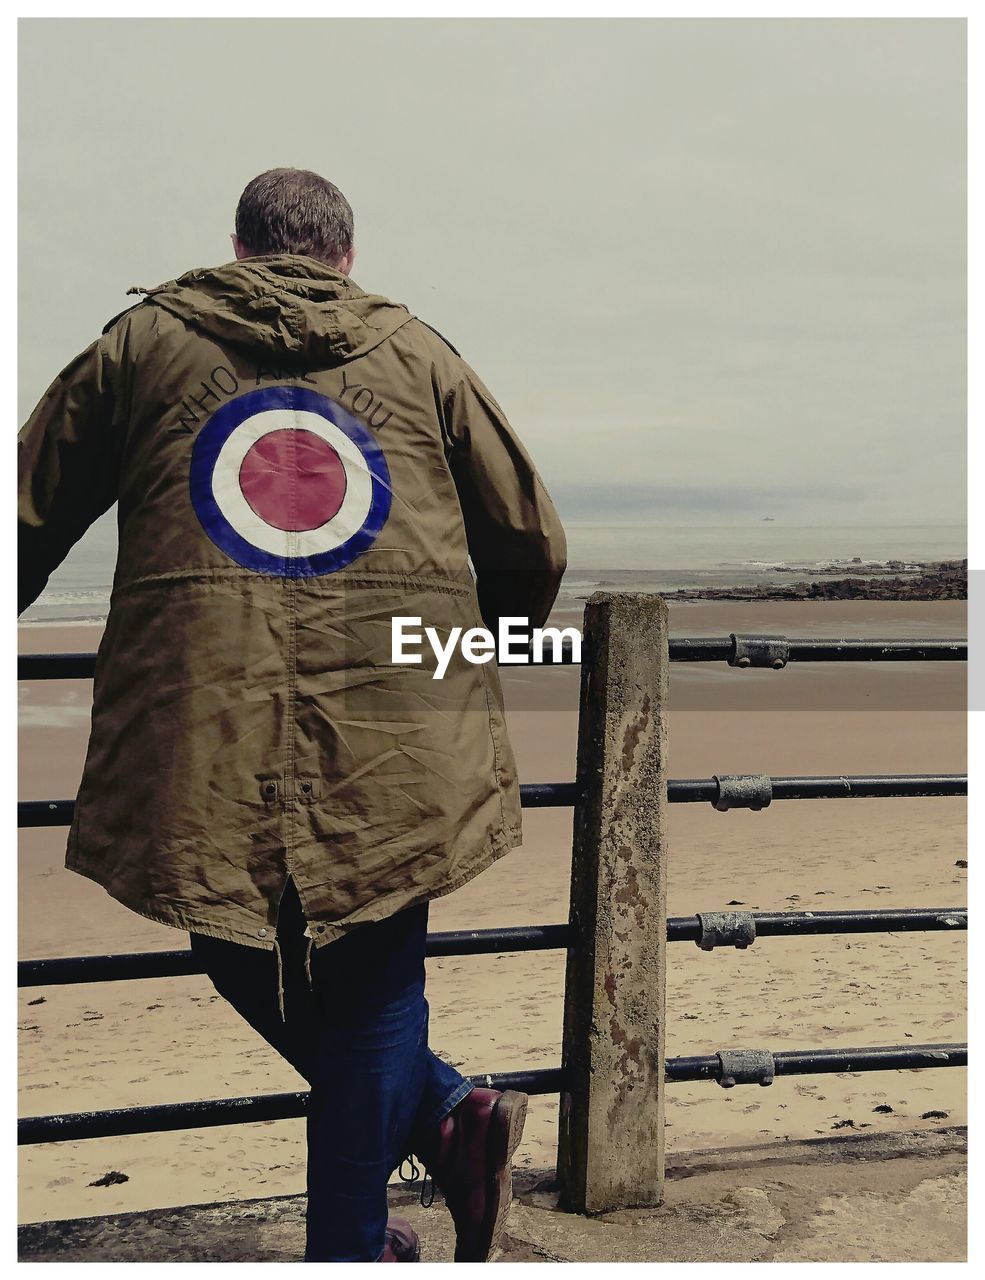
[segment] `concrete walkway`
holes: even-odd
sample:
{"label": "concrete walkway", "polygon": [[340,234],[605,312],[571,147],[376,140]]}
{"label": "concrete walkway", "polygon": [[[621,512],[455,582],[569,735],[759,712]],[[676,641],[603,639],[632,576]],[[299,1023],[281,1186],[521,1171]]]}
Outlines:
{"label": "concrete walkway", "polygon": [[[910,1134],[841,1137],[676,1155],[668,1172],[666,1202],[658,1209],[621,1211],[590,1218],[558,1212],[552,1171],[516,1175],[516,1196],[500,1261],[507,1262],[770,1262],[965,1261],[966,1216],[965,1130],[949,1128]],[[196,1206],[24,1226],[19,1229],[20,1261],[147,1262],[300,1261],[303,1248],[304,1197],[295,1196],[210,1206]],[[411,1220],[422,1239],[422,1262],[448,1262],[453,1257],[453,1227],[439,1196],[431,1208],[422,1208],[414,1191],[391,1188],[391,1208]]]}

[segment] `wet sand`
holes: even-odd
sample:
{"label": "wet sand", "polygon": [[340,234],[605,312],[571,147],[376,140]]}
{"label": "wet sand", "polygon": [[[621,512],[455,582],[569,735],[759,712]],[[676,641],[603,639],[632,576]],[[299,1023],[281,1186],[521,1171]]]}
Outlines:
{"label": "wet sand", "polygon": [[[965,768],[965,665],[864,663],[739,672],[720,665],[674,665],[672,681],[670,774],[702,778],[725,772],[792,774],[963,772]],[[704,953],[688,942],[670,948],[668,1054],[703,1053],[729,1046],[799,1048],[964,1040],[965,935],[915,934],[760,940],[751,950]],[[739,901],[752,910],[960,906],[965,900],[965,803],[955,799],[777,802],[764,812],[717,813],[708,805],[674,805],[670,812],[670,913],[681,916]],[[32,1115],[303,1088],[300,1078],[222,1002],[204,977],[22,990],[19,996],[21,1114]],[[304,1149],[300,1120],[22,1148],[20,1221],[298,1192],[304,1187]],[[965,1071],[945,1070],[783,1078],[767,1089],[672,1085],[667,1113],[669,1151],[861,1130],[890,1132],[940,1124],[965,1121]],[[465,1072],[556,1066],[560,1061],[564,953],[547,952],[428,961],[432,1046]],[[65,829],[20,832],[20,953],[23,958],[185,947],[186,935],[135,916],[93,884],[63,869]],[[466,886],[431,905],[431,930],[566,921],[571,833],[571,810],[525,812],[525,843]],[[710,602],[673,607],[675,634],[723,635],[732,630],[851,636],[964,636],[963,602]],[[21,685],[20,798],[69,798],[77,786],[85,751],[91,683],[41,682]],[[567,781],[574,777],[578,672],[559,668],[504,671],[512,737],[524,782]],[[557,1100],[534,1098],[518,1158],[519,1165],[552,1166],[556,1146]],[[24,627],[21,651],[91,651],[99,640],[99,627]],[[112,1169],[128,1175],[125,1183],[89,1186]]]}

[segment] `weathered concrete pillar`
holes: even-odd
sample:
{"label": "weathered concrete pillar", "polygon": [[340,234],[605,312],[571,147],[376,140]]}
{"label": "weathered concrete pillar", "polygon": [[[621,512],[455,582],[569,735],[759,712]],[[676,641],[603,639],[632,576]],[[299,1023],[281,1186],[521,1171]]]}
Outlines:
{"label": "weathered concrete pillar", "polygon": [[597,592],[587,601],[583,640],[577,776],[581,791],[575,812],[570,914],[573,937],[567,956],[562,1064],[567,1085],[561,1096],[558,1173],[562,1204],[571,1211],[594,1212],[662,1203],[664,1156],[664,1049],[666,931],[666,827],[668,659],[668,612],[664,600],[650,595]]}

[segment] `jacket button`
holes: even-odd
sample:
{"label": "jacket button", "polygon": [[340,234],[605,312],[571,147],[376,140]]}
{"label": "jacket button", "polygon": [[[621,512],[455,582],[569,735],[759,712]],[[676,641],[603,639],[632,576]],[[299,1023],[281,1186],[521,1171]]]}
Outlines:
{"label": "jacket button", "polygon": [[265,784],[263,790],[265,796],[272,797],[276,794],[276,784],[271,782]]}
{"label": "jacket button", "polygon": [[265,937],[267,933],[266,928],[261,928],[258,932],[258,937]]}
{"label": "jacket button", "polygon": [[302,793],[306,795],[310,795],[312,791],[312,784],[309,782],[305,782],[301,784],[301,789]]}
{"label": "jacket button", "polygon": [[320,933],[325,932],[326,925],[320,924],[316,926],[316,931]]}

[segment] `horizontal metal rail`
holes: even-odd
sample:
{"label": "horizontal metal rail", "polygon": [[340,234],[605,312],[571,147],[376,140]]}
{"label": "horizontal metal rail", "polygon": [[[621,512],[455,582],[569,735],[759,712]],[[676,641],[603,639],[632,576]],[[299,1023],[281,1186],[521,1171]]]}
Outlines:
{"label": "horizontal metal rail", "polygon": [[[307,1091],[230,1098],[25,1118],[18,1121],[18,1145],[32,1145],[43,1142],[64,1141],[295,1118],[303,1116],[306,1110]],[[468,1076],[477,1086],[501,1090],[514,1089],[531,1095],[554,1094],[561,1092],[562,1076],[560,1068],[483,1075],[472,1073]]]}
{"label": "horizontal metal rail", "polygon": [[[967,795],[967,775],[850,775],[831,777],[771,777],[772,800],[927,797],[954,797]],[[23,828],[69,826],[74,813],[74,800],[38,800],[18,802],[18,827]],[[525,784],[520,786],[521,804],[523,808],[572,807],[578,799],[577,783],[565,783]],[[720,791],[715,779],[678,779],[668,781],[668,799],[670,803],[714,803]]]}
{"label": "horizontal metal rail", "polygon": [[[776,776],[769,778],[773,800],[928,797],[955,797],[967,795],[967,774],[911,775],[891,774],[881,775],[804,776]],[[718,785],[714,779],[678,779],[668,782],[668,799],[670,803],[714,803],[719,793]]]}
{"label": "horizontal metal rail", "polygon": [[[190,950],[70,957],[21,961],[18,965],[18,986],[27,987],[182,976],[205,973],[203,967]],[[559,924],[467,931],[450,931],[427,934],[425,955],[429,957],[474,955],[559,949],[567,946],[570,933],[568,924]]]}
{"label": "horizontal metal rail", "polygon": [[[757,938],[916,931],[959,931],[967,929],[967,908],[922,908],[855,911],[752,913]],[[190,950],[168,951],[26,960],[18,963],[19,988],[157,978],[200,974],[205,971]],[[425,955],[436,957],[566,949],[572,936],[569,924],[555,924],[466,931],[451,931],[428,934]],[[699,941],[702,935],[701,920],[696,916],[667,918],[667,942]]]}
{"label": "horizontal metal rail", "polygon": [[[749,912],[755,926],[755,938],[834,935],[848,934],[931,931],[954,932],[968,929],[968,908],[952,908],[884,909],[868,911],[831,911]],[[667,918],[668,942],[699,941],[702,931],[699,916]]]}
{"label": "horizontal metal rail", "polygon": [[[779,637],[787,644],[786,660],[799,662],[912,661],[967,661],[967,641],[963,639],[824,639]],[[670,660],[680,662],[730,662],[736,650],[732,636],[723,638],[713,637],[672,637],[669,642]]]}
{"label": "horizontal metal rail", "polygon": [[94,676],[96,653],[45,653],[41,654],[18,654],[18,680],[90,679]]}
{"label": "horizontal metal rail", "polygon": [[[784,638],[787,646],[786,661],[813,662],[894,661],[898,662],[967,661],[967,641],[963,639],[848,639]],[[91,679],[94,673],[96,657],[95,653],[65,653],[61,654],[27,654],[18,656],[18,680]],[[669,642],[670,661],[687,662],[730,662],[735,652],[734,640],[730,637],[672,637]],[[531,661],[539,665],[569,665],[574,662],[571,640],[564,640],[559,660],[554,658],[552,646],[546,645],[542,659],[535,659],[531,648]]]}
{"label": "horizontal metal rail", "polygon": [[[847,1072],[866,1072],[886,1070],[962,1067],[967,1065],[967,1043],[835,1049],[814,1049],[802,1051],[779,1051],[772,1054],[776,1076],[824,1074]],[[668,1082],[720,1080],[721,1062],[716,1054],[671,1059],[666,1062],[666,1078]]]}
{"label": "horizontal metal rail", "polygon": [[[25,1145],[296,1118],[306,1114],[307,1092],[296,1092],[23,1118],[18,1123],[18,1145]],[[802,1051],[780,1051],[771,1056],[776,1076],[967,1066],[967,1044],[935,1044],[854,1049],[814,1049]],[[513,1089],[532,1095],[558,1094],[564,1086],[561,1068],[506,1073],[468,1074],[477,1086],[502,1090]],[[717,1055],[671,1058],[665,1064],[667,1082],[721,1081],[722,1063]]]}

